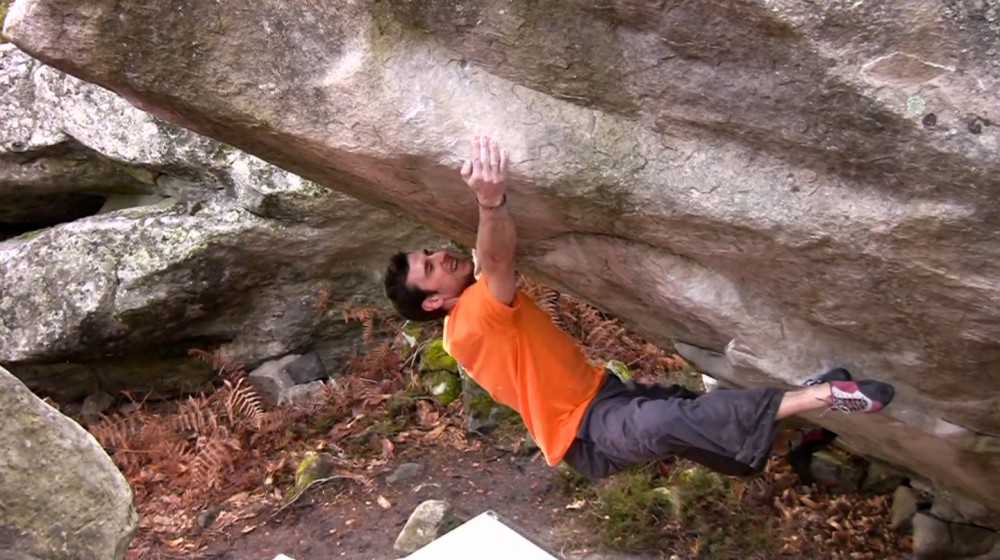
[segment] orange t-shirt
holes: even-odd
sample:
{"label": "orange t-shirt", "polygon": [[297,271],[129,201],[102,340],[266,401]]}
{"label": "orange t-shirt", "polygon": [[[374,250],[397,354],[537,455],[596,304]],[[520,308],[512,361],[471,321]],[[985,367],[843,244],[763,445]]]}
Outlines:
{"label": "orange t-shirt", "polygon": [[590,364],[573,339],[554,324],[549,315],[537,307],[531,299],[518,290],[511,306],[504,305],[491,295],[485,276],[465,290],[444,321],[444,348],[493,399],[516,410],[545,456],[547,463],[553,466],[560,461],[574,440],[584,413],[603,381],[604,368]]}

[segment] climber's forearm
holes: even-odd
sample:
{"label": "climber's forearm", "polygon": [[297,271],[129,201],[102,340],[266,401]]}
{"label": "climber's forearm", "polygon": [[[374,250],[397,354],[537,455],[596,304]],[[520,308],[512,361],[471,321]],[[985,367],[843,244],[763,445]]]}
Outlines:
{"label": "climber's forearm", "polygon": [[479,206],[479,221],[477,231],[476,251],[478,260],[492,295],[504,304],[511,304],[515,296],[514,260],[516,237],[514,224],[507,209],[506,184],[509,152],[500,149],[496,141],[484,136],[477,136],[472,143],[472,158],[464,162],[461,171],[462,178],[469,186],[475,195]]}
{"label": "climber's forearm", "polygon": [[485,274],[495,297],[508,305],[513,299],[515,289],[514,282],[516,239],[516,229],[506,205],[506,195],[499,201],[479,201],[480,206],[476,245],[477,258],[484,274]]}

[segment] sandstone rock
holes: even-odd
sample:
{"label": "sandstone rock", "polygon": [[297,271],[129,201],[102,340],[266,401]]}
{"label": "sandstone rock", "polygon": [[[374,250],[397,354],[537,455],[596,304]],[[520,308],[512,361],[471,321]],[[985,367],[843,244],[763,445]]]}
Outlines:
{"label": "sandstone rock", "polygon": [[284,368],[289,364],[300,357],[296,355],[289,355],[276,360],[267,361],[250,373],[247,378],[249,382],[267,405],[271,407],[277,406],[285,392],[296,385]]}
{"label": "sandstone rock", "polygon": [[284,369],[296,384],[302,384],[307,383],[325,378],[327,374],[326,368],[320,358],[316,353],[311,352],[301,356],[287,364]]}
{"label": "sandstone rock", "polygon": [[906,486],[899,486],[893,494],[891,510],[890,527],[894,529],[899,529],[908,528],[912,523],[913,516],[917,513],[918,507],[918,497],[914,489]]}
{"label": "sandstone rock", "polygon": [[989,523],[991,513],[980,501],[962,495],[944,488],[937,488],[934,492],[934,497],[931,509],[933,515],[943,520],[980,525]]}
{"label": "sandstone rock", "polygon": [[95,423],[100,420],[102,413],[108,409],[114,402],[114,397],[104,392],[98,392],[85,397],[80,414],[86,424]]}
{"label": "sandstone rock", "polygon": [[386,477],[386,481],[391,484],[420,476],[424,471],[424,465],[417,463],[404,463],[397,468],[393,473]]}
{"label": "sandstone rock", "polygon": [[[477,212],[453,166],[466,154],[468,136],[480,130],[499,134],[513,155],[510,207],[517,223],[522,268],[622,318],[657,344],[683,341],[722,356],[693,364],[719,380],[748,385],[800,382],[834,364],[896,384],[897,400],[880,418],[825,416],[820,421],[848,445],[980,498],[1000,513],[1000,458],[993,452],[1000,425],[995,409],[1000,383],[1000,244],[996,243],[1000,206],[1000,78],[997,6],[990,2],[830,2],[819,5],[757,0],[736,3],[614,2],[597,7],[515,0],[504,5],[431,0],[388,9],[383,3],[335,2],[319,6],[207,3],[191,0],[157,6],[109,4],[100,0],[17,0],[6,21],[5,32],[23,49],[65,70],[119,92],[166,119],[227,142],[320,184],[404,213],[467,245],[473,239]],[[264,196],[247,196],[248,207],[267,208]]]}
{"label": "sandstone rock", "polygon": [[514,414],[511,409],[495,402],[489,394],[477,384],[453,358],[445,352],[441,337],[430,341],[421,353],[419,370],[425,387],[440,404],[447,405],[462,396],[466,419],[466,431],[486,433],[493,429],[502,419]]}
{"label": "sandstone rock", "polygon": [[914,553],[917,558],[935,560],[933,559],[954,557],[951,548],[951,536],[949,532],[949,523],[924,512],[918,512],[912,519],[914,534]]}
{"label": "sandstone rock", "polygon": [[123,476],[95,439],[76,423],[40,400],[6,370],[0,367],[0,437],[6,449],[0,457],[0,501],[3,505],[3,515],[0,519],[0,556],[36,558],[49,560],[122,560],[139,519],[133,507],[131,490]]}
{"label": "sandstone rock", "polygon": [[436,500],[427,500],[418,505],[407,521],[395,542],[394,547],[398,552],[409,554],[426,545],[441,535],[444,529],[450,523],[451,506],[446,501]]}
{"label": "sandstone rock", "polygon": [[517,415],[512,409],[493,400],[489,393],[479,385],[459,366],[461,381],[461,392],[465,417],[465,430],[471,433],[487,433],[497,427],[503,420],[512,418]]}
{"label": "sandstone rock", "polygon": [[858,490],[860,482],[864,474],[863,470],[857,465],[834,452],[823,450],[813,454],[810,464],[810,474],[817,484],[826,487],[835,492],[854,492]]}
{"label": "sandstone rock", "polygon": [[321,390],[327,385],[324,381],[319,380],[307,383],[294,385],[282,392],[277,403],[279,405],[290,404],[298,402],[307,401],[319,395]]}
{"label": "sandstone rock", "polygon": [[[378,275],[394,248],[431,242],[435,238],[396,216],[324,188],[211,139],[180,129],[136,108],[112,92],[68,76],[42,64],[8,44],[0,47],[0,190],[0,270],[5,282],[0,297],[0,360],[31,387],[65,398],[81,398],[98,388],[112,394],[124,389],[155,394],[195,390],[214,373],[188,356],[190,349],[220,344],[227,355],[249,367],[298,348],[314,347],[319,360],[336,361],[356,343],[359,335],[341,319],[343,309],[380,302]],[[96,204],[68,206],[78,196],[95,198]],[[38,229],[4,241],[20,229]]]}
{"label": "sandstone rock", "polygon": [[997,532],[981,527],[950,522],[939,519],[928,512],[918,512],[913,519],[914,555],[919,560],[936,560],[974,558],[991,552],[998,541]]}
{"label": "sandstone rock", "polygon": [[14,551],[2,551],[0,554],[0,560],[44,560],[37,557],[33,555],[25,554],[20,552]]}
{"label": "sandstone rock", "polygon": [[892,466],[880,461],[873,461],[867,466],[861,486],[861,491],[882,494],[889,494],[905,482],[906,478],[900,470]]}
{"label": "sandstone rock", "polygon": [[292,375],[290,369],[296,364],[300,364],[294,370],[299,379],[308,378],[316,373],[317,362],[322,367],[315,354],[310,354],[313,358],[302,361],[305,356],[301,356],[292,354],[279,359],[266,362],[248,374],[248,381],[267,406],[274,407],[306,400],[316,395],[326,384],[321,379],[308,382],[299,382]]}

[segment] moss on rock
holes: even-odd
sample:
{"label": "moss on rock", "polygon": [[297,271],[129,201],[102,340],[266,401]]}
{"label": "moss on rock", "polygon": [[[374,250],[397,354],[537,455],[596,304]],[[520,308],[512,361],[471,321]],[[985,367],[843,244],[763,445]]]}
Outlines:
{"label": "moss on rock", "polygon": [[509,407],[495,401],[487,391],[481,387],[463,371],[461,375],[466,415],[466,429],[471,432],[484,432],[492,430],[502,423],[513,420],[520,422],[520,417],[517,412]]}
{"label": "moss on rock", "polygon": [[308,453],[301,461],[295,472],[295,479],[293,487],[286,492],[284,497],[286,502],[290,502],[294,500],[312,484],[316,481],[327,477],[331,474],[333,465],[332,457],[328,454],[324,453]]}
{"label": "moss on rock", "polygon": [[457,374],[458,370],[458,363],[444,350],[443,341],[440,337],[431,341],[422,353],[420,359],[420,366],[419,371],[423,374],[431,372],[444,371],[451,372]]}
{"label": "moss on rock", "polygon": [[462,389],[461,381],[458,375],[448,371],[440,370],[430,375],[426,382],[428,390],[441,405],[448,405],[460,396]]}
{"label": "moss on rock", "polygon": [[0,0],[0,43],[4,43],[8,42],[8,38],[4,34],[2,31],[3,23],[7,14],[8,7],[11,1],[12,0]]}
{"label": "moss on rock", "polygon": [[621,381],[626,382],[630,381],[633,377],[631,372],[627,365],[618,360],[610,360],[605,367],[616,375]]}

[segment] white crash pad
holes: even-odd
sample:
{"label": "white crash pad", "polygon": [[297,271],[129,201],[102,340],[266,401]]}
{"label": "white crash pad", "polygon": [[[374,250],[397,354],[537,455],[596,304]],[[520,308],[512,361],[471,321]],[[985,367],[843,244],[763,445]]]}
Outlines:
{"label": "white crash pad", "polygon": [[472,557],[481,560],[509,560],[513,558],[520,560],[557,560],[553,556],[501,521],[493,511],[486,511],[406,557],[406,560],[467,560]]}

